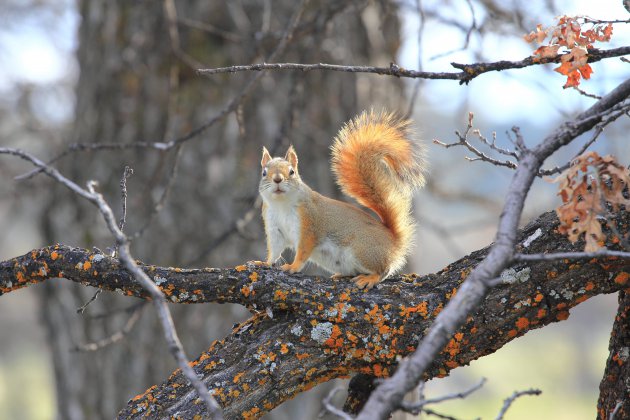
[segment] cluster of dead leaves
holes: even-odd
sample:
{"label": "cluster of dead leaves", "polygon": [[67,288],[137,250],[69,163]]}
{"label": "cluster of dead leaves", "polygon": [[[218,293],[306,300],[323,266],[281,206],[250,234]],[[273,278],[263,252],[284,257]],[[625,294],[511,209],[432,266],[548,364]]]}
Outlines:
{"label": "cluster of dead leaves", "polygon": [[554,70],[568,77],[564,88],[578,86],[581,78],[589,79],[593,71],[588,62],[588,49],[593,47],[595,41],[606,42],[610,40],[613,28],[611,23],[605,24],[590,23],[590,29],[584,30],[582,26],[588,22],[580,23],[584,18],[576,17],[560,16],[557,24],[544,29],[541,24],[537,25],[536,30],[524,36],[525,41],[530,42],[535,41],[542,45],[546,38],[550,37],[549,42],[535,50],[532,55],[536,59],[556,57],[562,48],[565,53],[560,57],[561,65]]}
{"label": "cluster of dead leaves", "polygon": [[605,219],[607,205],[611,205],[613,213],[617,211],[621,205],[625,206],[626,210],[630,210],[630,201],[624,194],[630,184],[630,171],[618,163],[613,156],[609,155],[602,157],[591,151],[576,158],[571,167],[558,176],[553,182],[559,182],[559,194],[563,203],[556,211],[560,221],[559,232],[567,235],[569,240],[574,243],[584,234],[585,252],[593,252],[603,247],[606,238],[599,219]]}

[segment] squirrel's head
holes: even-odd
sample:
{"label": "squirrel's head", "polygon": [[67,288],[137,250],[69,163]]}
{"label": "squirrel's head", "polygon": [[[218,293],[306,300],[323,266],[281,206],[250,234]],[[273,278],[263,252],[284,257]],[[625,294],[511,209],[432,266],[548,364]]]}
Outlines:
{"label": "squirrel's head", "polygon": [[287,193],[296,188],[301,181],[298,171],[298,158],[292,145],[290,146],[286,153],[284,158],[277,157],[272,158],[267,149],[263,146],[261,165],[262,169],[259,190],[260,194],[266,199],[284,199]]}

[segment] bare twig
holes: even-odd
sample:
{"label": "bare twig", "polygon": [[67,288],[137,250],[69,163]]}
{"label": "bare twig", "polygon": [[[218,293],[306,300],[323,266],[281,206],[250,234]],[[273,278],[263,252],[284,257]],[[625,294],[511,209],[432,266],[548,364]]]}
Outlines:
{"label": "bare twig", "polygon": [[457,399],[464,399],[474,392],[482,388],[486,381],[486,378],[482,378],[479,382],[468,389],[467,390],[456,393],[447,394],[440,397],[433,398],[411,403],[403,401],[401,405],[401,409],[406,412],[416,415],[425,410],[424,408],[426,405],[439,403],[450,400]]}
{"label": "bare twig", "polygon": [[104,289],[98,289],[94,294],[85,304],[78,308],[77,309],[77,313],[82,314],[84,313],[88,305],[89,305],[94,301],[95,301],[102,291]]}
{"label": "bare twig", "polygon": [[95,191],[96,182],[88,181],[87,190],[80,187],[72,181],[66,178],[54,168],[50,168],[40,160],[18,149],[0,148],[0,154],[9,154],[20,157],[31,162],[45,173],[74,192],[97,206],[103,217],[109,229],[115,237],[120,259],[124,266],[145,289],[151,295],[167,340],[169,349],[176,360],[180,368],[206,405],[211,416],[217,419],[222,419],[221,409],[207,389],[204,383],[199,380],[194,370],[189,364],[181,343],[178,337],[164,296],[161,291],[138,266],[130,253],[128,239],[117,225],[112,209],[105,201],[102,195]]}
{"label": "bare twig", "polygon": [[121,231],[124,231],[124,227],[126,222],[127,208],[127,179],[133,174],[133,170],[130,166],[125,166],[123,175],[120,181],[121,195],[121,201],[122,211],[118,226]]}
{"label": "bare twig", "polygon": [[466,33],[465,40],[464,44],[459,48],[441,53],[434,56],[429,59],[431,60],[438,59],[452,54],[456,52],[462,51],[467,49],[469,45],[471,36],[473,31],[477,29],[477,24],[475,12],[471,0],[465,0],[468,6],[470,11],[472,20],[471,24]]}
{"label": "bare twig", "polygon": [[108,337],[95,342],[83,344],[76,346],[75,350],[83,352],[95,351],[103,348],[122,340],[132,329],[140,318],[145,301],[143,305],[139,305],[135,307],[132,313],[121,330],[116,332]]}
{"label": "bare twig", "polygon": [[546,254],[521,254],[519,253],[514,255],[514,261],[536,261],[545,260],[570,259],[585,259],[611,257],[622,258],[626,259],[630,258],[630,252],[607,250],[601,250],[593,252],[562,252]]}
{"label": "bare twig", "polygon": [[242,36],[236,33],[230,32],[219,28],[206,22],[203,22],[187,18],[181,17],[177,19],[177,22],[183,25],[213,34],[221,37],[226,40],[233,42],[242,42]]}
{"label": "bare twig", "polygon": [[[248,65],[238,65],[226,67],[206,69],[198,69],[197,74],[208,76],[223,73],[231,73],[249,71],[278,70],[298,70],[302,71],[323,70],[357,73],[369,73],[409,78],[438,79],[457,80],[462,84],[466,84],[478,76],[487,72],[521,68],[536,65],[559,62],[564,54],[559,54],[549,58],[541,58],[527,57],[520,61],[499,61],[495,62],[467,64],[451,63],[452,66],[463,71],[457,72],[428,72],[404,69],[393,62],[389,67],[359,66],[352,66],[321,63],[306,64],[298,63],[270,63],[266,62]],[[606,58],[623,56],[630,53],[630,46],[605,50],[589,49],[589,64]]]}
{"label": "bare twig", "polygon": [[152,298],[167,339],[169,349],[177,361],[180,368],[206,405],[211,416],[218,419],[222,417],[221,410],[203,382],[199,380],[194,370],[189,363],[175,329],[172,318],[163,293],[157,286],[138,266],[130,253],[128,239],[115,223],[113,212],[100,193],[95,192],[95,181],[89,181],[87,187],[92,197],[90,201],[96,204],[107,224],[109,229],[115,237],[118,246],[120,259],[126,269],[130,271],[138,282],[148,291]]}
{"label": "bare twig", "polygon": [[582,95],[590,98],[597,99],[601,99],[601,96],[595,95],[596,94],[591,94],[583,90],[577,86],[573,86],[573,89],[580,93]]}
{"label": "bare twig", "polygon": [[[417,67],[419,71],[423,71],[423,54],[422,41],[426,24],[426,19],[421,0],[416,0],[415,2],[416,12],[419,22],[417,37],[417,50],[418,58]],[[412,114],[420,89],[422,82],[422,78],[415,81],[413,89],[406,113],[404,118],[410,118]]]}
{"label": "bare twig", "polygon": [[[481,151],[470,143],[468,136],[473,126],[474,113],[470,112],[469,111],[467,127],[463,134],[458,131],[454,132],[458,138],[458,141],[453,143],[445,143],[436,139],[433,140],[434,143],[447,148],[458,146],[464,146],[476,156],[475,158],[467,157],[465,159],[469,161],[485,161],[497,166],[503,166],[511,169],[515,169],[519,166],[517,164],[509,160],[502,161],[491,157]],[[489,142],[486,138],[482,136],[479,130],[473,130],[472,133],[479,137],[482,143],[501,154],[517,158],[519,156],[514,152],[496,146],[495,141]]]}
{"label": "bare twig", "polygon": [[334,387],[329,393],[322,401],[323,407],[322,411],[317,418],[322,418],[326,412],[330,413],[335,416],[342,419],[347,420],[351,420],[354,418],[342,410],[334,406],[332,400],[338,391],[344,390],[340,387]]}
{"label": "bare twig", "polygon": [[619,116],[627,113],[630,109],[630,101],[627,100],[622,102],[615,107],[615,111],[609,115],[602,118],[602,122],[597,125],[594,129],[594,133],[590,138],[580,149],[570,161],[564,165],[547,170],[543,169],[539,170],[539,176],[548,176],[563,172],[570,167],[572,163],[576,158],[584,153],[599,137],[603,132],[605,127],[610,123],[616,120]]}
{"label": "bare twig", "polygon": [[432,416],[445,420],[460,420],[452,416],[442,414],[430,409],[426,409],[422,412],[428,415]]}
{"label": "bare twig", "polygon": [[516,391],[509,397],[505,399],[502,407],[495,420],[502,420],[507,411],[510,407],[513,402],[518,398],[522,396],[529,395],[541,395],[542,391],[538,389],[528,389],[530,390]]}
{"label": "bare twig", "polygon": [[167,185],[165,186],[159,199],[152,208],[151,211],[147,217],[145,222],[141,228],[137,231],[129,236],[132,241],[142,236],[151,224],[159,212],[163,209],[169,194],[175,182],[180,159],[182,153],[183,145],[179,145],[176,149],[173,165],[167,179]]}

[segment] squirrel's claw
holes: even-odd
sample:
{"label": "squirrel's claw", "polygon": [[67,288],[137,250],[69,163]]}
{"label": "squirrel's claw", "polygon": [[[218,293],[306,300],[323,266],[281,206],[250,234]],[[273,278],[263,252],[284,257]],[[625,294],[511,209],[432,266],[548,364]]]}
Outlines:
{"label": "squirrel's claw", "polygon": [[272,264],[269,263],[264,261],[257,260],[253,260],[251,261],[247,261],[247,265],[261,266],[265,266],[270,267]]}
{"label": "squirrel's claw", "polygon": [[282,271],[286,271],[290,273],[294,273],[297,272],[291,264],[286,263],[286,264],[281,265],[280,268]]}
{"label": "squirrel's claw", "polygon": [[381,276],[378,274],[362,274],[352,278],[352,279],[359,288],[369,290],[381,281]]}

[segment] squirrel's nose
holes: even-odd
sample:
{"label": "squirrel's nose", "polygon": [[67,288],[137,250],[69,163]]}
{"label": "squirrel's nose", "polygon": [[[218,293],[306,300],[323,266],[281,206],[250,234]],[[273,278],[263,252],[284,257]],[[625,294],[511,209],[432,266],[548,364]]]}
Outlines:
{"label": "squirrel's nose", "polygon": [[273,177],[273,181],[278,184],[280,184],[282,182],[283,178],[281,175],[277,175]]}

